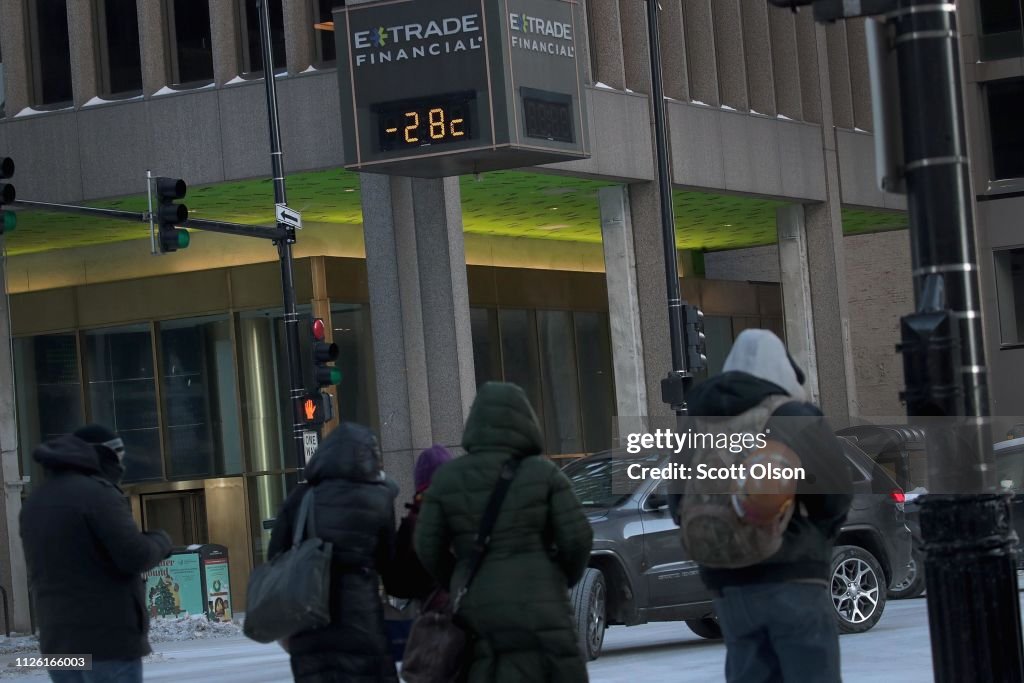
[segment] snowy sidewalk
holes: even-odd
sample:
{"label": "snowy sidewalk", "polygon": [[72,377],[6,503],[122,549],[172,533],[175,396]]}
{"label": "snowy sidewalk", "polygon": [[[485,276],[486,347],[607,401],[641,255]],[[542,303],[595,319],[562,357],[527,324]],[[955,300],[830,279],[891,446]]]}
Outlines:
{"label": "snowy sidewalk", "polygon": [[[725,648],[721,641],[707,641],[696,637],[683,623],[665,623],[626,628],[613,627],[608,631],[603,655],[589,666],[591,683],[616,683],[640,679],[654,683],[710,683],[723,680]],[[288,656],[276,645],[259,645],[238,635],[222,638],[154,643],[154,654],[145,663],[145,682],[287,683],[291,680]],[[896,672],[901,683],[925,683],[933,680],[926,603],[925,599],[888,602],[882,621],[868,633],[841,637],[844,683],[873,683],[878,680],[891,680]],[[16,676],[18,680],[46,680],[44,672],[14,672],[7,666],[15,655],[0,656],[0,680]]]}

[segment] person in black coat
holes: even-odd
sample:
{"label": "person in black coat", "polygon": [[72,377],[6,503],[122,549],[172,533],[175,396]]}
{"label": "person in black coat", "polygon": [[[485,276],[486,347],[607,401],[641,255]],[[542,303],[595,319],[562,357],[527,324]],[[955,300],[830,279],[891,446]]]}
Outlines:
{"label": "person in black coat", "polygon": [[[132,683],[143,680],[141,658],[151,652],[147,636],[149,624],[141,573],[156,566],[171,553],[172,542],[164,531],[140,532],[132,516],[129,503],[118,486],[123,475],[124,444],[118,436],[103,426],[88,425],[69,435],[45,442],[32,455],[45,469],[45,481],[25,500],[20,517],[20,531],[28,568],[30,590],[34,596],[42,655],[92,654],[94,675],[105,674],[104,680]],[[77,673],[53,671],[50,675],[55,682]]]}
{"label": "person in black coat", "polygon": [[336,428],[324,441],[305,469],[307,483],[298,486],[285,501],[274,525],[268,550],[268,561],[292,546],[293,530],[302,498],[311,486],[315,498],[313,508],[316,536],[334,544],[330,591],[331,623],[326,627],[297,634],[289,639],[286,646],[291,656],[292,673],[297,683],[363,683],[394,682],[398,681],[386,631],[379,573],[390,562],[395,532],[394,501],[398,490],[384,477],[378,440],[368,428],[346,422]]}

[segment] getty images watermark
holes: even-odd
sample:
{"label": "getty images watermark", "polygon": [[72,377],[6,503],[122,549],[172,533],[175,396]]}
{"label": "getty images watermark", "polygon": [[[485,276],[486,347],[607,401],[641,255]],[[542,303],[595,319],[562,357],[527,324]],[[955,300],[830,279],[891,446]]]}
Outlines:
{"label": "getty images watermark", "polygon": [[[750,433],[695,431],[691,428],[683,432],[667,429],[658,429],[648,432],[632,432],[626,434],[626,453],[634,456],[651,451],[676,454],[698,450],[713,449],[736,456],[768,448],[769,436],[764,432]],[[633,481],[643,481],[652,479],[678,481],[732,480],[736,481],[755,480],[790,480],[803,481],[808,476],[804,467],[782,467],[774,463],[757,463],[750,465],[740,462],[724,466],[713,466],[703,462],[693,466],[679,462],[672,462],[655,466],[646,465],[642,462],[631,462],[626,467],[626,476]]]}

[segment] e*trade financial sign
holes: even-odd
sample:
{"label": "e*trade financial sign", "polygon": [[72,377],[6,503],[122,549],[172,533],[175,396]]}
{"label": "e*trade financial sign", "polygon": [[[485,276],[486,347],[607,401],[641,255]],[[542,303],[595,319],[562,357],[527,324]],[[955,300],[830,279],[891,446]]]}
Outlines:
{"label": "e*trade financial sign", "polygon": [[334,20],[346,168],[364,172],[433,178],[583,159],[590,156],[582,66],[578,59],[577,35],[584,28],[580,4],[572,0],[377,0],[335,8]]}

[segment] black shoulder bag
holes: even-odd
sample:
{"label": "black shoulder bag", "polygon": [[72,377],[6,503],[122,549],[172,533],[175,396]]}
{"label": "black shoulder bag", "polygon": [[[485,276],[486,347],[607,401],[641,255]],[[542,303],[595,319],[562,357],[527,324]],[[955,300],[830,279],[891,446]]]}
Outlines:
{"label": "black shoulder bag", "polygon": [[[490,538],[502,504],[518,468],[520,459],[512,458],[504,464],[500,478],[488,501],[475,541],[467,575],[461,588],[455,592],[453,601],[438,609],[426,609],[415,621],[409,636],[404,655],[401,676],[406,683],[449,683],[458,679],[464,667],[468,664],[466,648],[469,638],[466,630],[457,617],[462,601],[479,570],[489,546]],[[424,604],[431,604],[432,598]]]}
{"label": "black shoulder bag", "polygon": [[243,628],[245,636],[261,643],[269,643],[293,636],[298,633],[326,626],[331,620],[329,599],[332,555],[332,544],[316,537],[313,509],[314,496],[312,487],[303,495],[293,533],[293,546],[252,571],[247,590],[247,607]]}

